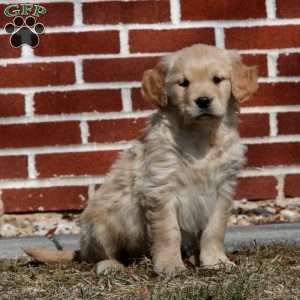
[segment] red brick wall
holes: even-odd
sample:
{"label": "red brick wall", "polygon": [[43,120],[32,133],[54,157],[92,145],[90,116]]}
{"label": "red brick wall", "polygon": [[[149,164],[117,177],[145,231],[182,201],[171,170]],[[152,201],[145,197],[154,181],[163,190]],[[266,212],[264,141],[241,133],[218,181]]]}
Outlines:
{"label": "red brick wall", "polygon": [[[33,50],[28,47],[13,49],[9,44],[9,36],[2,29],[0,35],[0,186],[6,212],[18,212],[81,209],[86,205],[87,185],[101,183],[105,174],[121,150],[129,146],[131,140],[137,137],[153,107],[141,99],[139,89],[142,72],[151,67],[166,53],[198,42],[239,50],[247,63],[259,65],[260,87],[256,95],[243,105],[240,132],[248,148],[248,165],[242,173],[237,190],[236,199],[247,198],[253,200],[282,199],[300,197],[300,6],[299,0],[258,0],[254,1],[234,0],[177,0],[139,1],[50,1],[43,3],[49,12],[38,20],[45,24],[46,33],[42,35],[39,47]],[[10,20],[1,13],[0,22],[1,29]],[[0,11],[4,9],[6,5],[0,4]]]}

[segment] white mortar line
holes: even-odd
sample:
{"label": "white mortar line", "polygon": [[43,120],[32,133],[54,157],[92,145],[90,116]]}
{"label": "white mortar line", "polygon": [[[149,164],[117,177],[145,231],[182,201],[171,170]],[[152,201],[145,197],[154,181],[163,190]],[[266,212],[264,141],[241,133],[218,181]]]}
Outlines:
{"label": "white mortar line", "polygon": [[83,24],[82,21],[83,20],[82,15],[82,5],[80,0],[75,0],[74,3],[74,23],[72,23],[76,26],[79,26]]}
{"label": "white mortar line", "polygon": [[298,53],[300,50],[300,48],[298,47],[292,47],[290,48],[279,48],[261,49],[247,49],[243,50],[239,49],[235,49],[241,54],[272,54],[276,55],[283,54]]}
{"label": "white mortar line", "polygon": [[215,28],[215,38],[216,46],[220,48],[225,48],[225,38],[224,29],[219,27],[217,28]]}
{"label": "white mortar line", "polygon": [[29,155],[48,154],[61,153],[84,152],[107,151],[117,151],[126,149],[130,148],[132,144],[129,142],[125,141],[121,142],[102,144],[71,145],[63,146],[47,146],[43,147],[25,148],[0,149],[0,156],[10,156]]}
{"label": "white mortar line", "polygon": [[269,77],[259,78],[258,82],[264,83],[268,83],[285,82],[299,82],[300,80],[300,76],[293,76],[287,77],[281,76],[283,77]]}
{"label": "white mortar line", "polygon": [[277,196],[275,200],[275,203],[278,205],[282,205],[286,201],[285,198],[284,192],[285,178],[286,175],[282,174],[276,176],[277,182],[276,188],[277,192]]}
{"label": "white mortar line", "polygon": [[267,59],[268,73],[269,77],[277,77],[278,72],[277,67],[278,53],[277,54],[273,53],[268,53],[267,55]]}
{"label": "white mortar line", "polygon": [[269,117],[270,131],[270,136],[274,137],[277,136],[278,132],[277,119],[277,113],[270,113]]}
{"label": "white mortar line", "polygon": [[[43,154],[62,153],[79,152],[102,151],[108,151],[121,150],[125,149],[130,148],[132,144],[127,141],[121,141],[121,142],[98,144],[89,144],[58,146],[33,147],[25,148],[12,148],[0,149],[0,156],[21,155],[26,155],[33,154],[31,155]],[[253,138],[243,138],[242,142],[247,145],[254,144],[260,144],[264,143],[268,144],[273,143],[281,143],[300,142],[300,135],[295,135],[293,136],[279,136],[275,137]]]}
{"label": "white mortar line", "polygon": [[[268,26],[300,25],[300,18],[274,19],[264,19],[234,20],[228,20],[206,21],[183,21],[174,24],[170,22],[151,24],[145,24],[139,23],[122,25],[129,30],[139,30],[148,29],[152,30],[175,29],[205,28],[221,27],[224,28],[234,28],[238,27],[242,28]],[[62,32],[76,32],[95,31],[120,30],[120,24],[105,25],[101,24],[94,24],[90,25],[86,24],[85,25],[65,26],[47,27],[47,33]],[[0,32],[2,34],[7,34],[2,28]]]}
{"label": "white mortar line", "polygon": [[34,52],[33,50],[29,45],[23,44],[21,48],[21,57],[24,59],[32,59],[30,60],[34,59]]}
{"label": "white mortar line", "polygon": [[[69,55],[59,56],[47,56],[43,57],[39,56],[27,57],[12,58],[4,59],[0,59],[0,65],[5,66],[9,64],[36,63],[67,62],[73,62],[77,59],[117,59],[124,58],[124,55],[120,53],[114,54],[81,54],[74,56]],[[255,55],[258,54],[262,54],[266,55],[267,54],[274,55],[296,53],[300,53],[300,47],[296,48],[292,48],[272,49],[255,49],[239,50],[238,52],[241,54],[251,54]],[[170,52],[156,52],[150,53],[146,52],[142,53],[137,52],[135,53],[128,53],[125,58],[153,57],[157,57],[165,55]]]}
{"label": "white mortar line", "polygon": [[[124,96],[124,92],[122,92],[122,99],[124,99],[123,107],[123,111],[119,112],[110,112],[100,113],[96,112],[88,113],[63,114],[57,115],[36,115],[16,117],[8,117],[0,118],[0,125],[17,124],[48,122],[80,121],[108,120],[113,119],[136,118],[140,118],[149,117],[155,110],[131,111],[131,104],[129,100],[129,96]],[[281,107],[264,107],[242,108],[242,114],[263,113],[289,112],[300,112],[299,104],[297,107],[295,104],[295,107],[291,106]],[[29,113],[31,111],[28,109]]]}
{"label": "white mortar line", "polygon": [[54,122],[77,121],[85,121],[104,120],[119,119],[138,118],[142,118],[147,117],[154,112],[153,111],[145,110],[146,111],[126,112],[119,112],[97,113],[90,113],[72,114],[50,115],[36,115],[32,117],[18,117],[0,118],[0,125],[17,124],[35,123],[46,122]]}
{"label": "white mortar line", "polygon": [[80,124],[81,139],[81,143],[84,144],[88,144],[88,139],[90,134],[89,133],[89,127],[86,121],[81,121]]}
{"label": "white mortar line", "polygon": [[[19,180],[0,180],[0,189],[11,189],[34,188],[52,187],[63,186],[84,186],[94,184],[100,184],[103,182],[104,176],[79,176],[77,177],[61,177],[41,179],[37,180],[35,179]],[[284,174],[296,174],[300,173],[300,167],[271,167],[269,168],[260,169],[254,170],[244,170],[240,175],[241,178],[248,177],[273,176],[276,176]]]}
{"label": "white mortar line", "polygon": [[[72,85],[74,84],[68,85],[44,86],[24,87],[14,87],[0,88],[0,94],[19,93],[23,94],[26,93],[31,93],[49,91],[69,91],[95,89],[110,89],[131,88],[140,87],[140,81],[131,81],[129,82],[105,82],[87,83]],[[300,82],[300,76],[296,76],[294,77],[287,77],[265,78],[260,78],[258,82],[265,83],[289,82],[296,83]]]}
{"label": "white mortar line", "polygon": [[[105,82],[87,83],[72,85],[74,84],[67,85],[45,86],[23,87],[14,87],[0,88],[0,94],[19,93],[23,94],[26,93],[30,93],[52,91],[73,91],[78,90],[101,89],[110,89],[131,88],[140,87],[140,81],[131,81],[129,82]],[[283,82],[290,83],[296,83],[300,82],[300,76],[293,77],[287,77],[265,78],[260,78],[259,81],[261,83],[278,83]]]}
{"label": "white mortar line", "polygon": [[249,107],[245,107],[241,108],[241,113],[267,113],[286,112],[296,112],[300,111],[300,105],[286,105],[284,106],[263,106]]}
{"label": "white mortar line", "polygon": [[76,82],[77,84],[81,84],[84,83],[83,76],[82,60],[78,58],[74,61],[75,68],[75,72]]}
{"label": "white mortar line", "polygon": [[32,117],[34,114],[34,106],[33,95],[32,93],[28,93],[26,94],[25,95],[25,111],[26,117]]}
{"label": "white mortar line", "polygon": [[[118,53],[116,54],[85,54],[73,56],[68,55],[64,56],[47,56],[43,57],[39,56],[35,56],[30,58],[24,58],[22,57],[18,58],[0,59],[0,64],[1,66],[5,66],[9,64],[34,63],[38,63],[65,62],[73,62],[77,60],[75,59],[117,59],[124,58],[123,54]],[[133,58],[146,57],[155,57],[159,56],[166,55],[166,51],[165,53],[160,52],[156,52],[154,53],[129,53],[125,56],[127,57]]]}
{"label": "white mortar line", "polygon": [[125,27],[121,26],[119,31],[120,47],[120,55],[123,56],[127,56],[129,53],[130,52],[129,47],[129,35],[128,31]]}
{"label": "white mortar line", "polygon": [[[237,28],[235,27],[246,28],[268,26],[300,25],[300,17],[295,19],[259,19],[228,21],[183,21],[177,24],[168,23],[146,24],[127,24],[123,26],[128,30],[141,30],[148,29],[153,30],[176,29],[209,28],[219,27],[226,28]],[[120,25],[100,25],[95,24],[91,25],[81,25],[69,26],[47,27],[47,33],[78,32],[97,31],[120,30]],[[6,34],[5,29],[0,29],[0,34]]]}
{"label": "white mortar line", "polygon": [[[240,27],[245,28],[249,27],[266,26],[296,25],[300,25],[300,18],[286,19],[268,19],[263,18],[263,19],[236,20],[230,20],[202,21],[181,21],[175,24],[166,22],[167,23],[145,24],[138,23],[136,24],[126,24],[127,30],[152,29],[160,30],[165,29],[180,29],[216,27],[229,28]],[[107,29],[117,30],[118,25],[93,25],[89,26],[85,26],[85,28],[77,28],[80,29],[86,29],[91,28],[91,31],[94,27],[98,30],[109,30]],[[53,27],[51,29],[57,29],[60,27]],[[69,27],[65,27],[66,29],[70,29]]]}
{"label": "white mortar line", "polygon": [[[243,28],[259,27],[264,26],[278,26],[291,25],[291,26],[300,24],[300,17],[295,19],[253,19],[249,20],[221,21],[182,21],[178,24],[168,23],[144,24],[139,23],[137,24],[130,24],[122,25],[128,30],[141,30],[148,29],[152,30],[175,29],[181,29],[204,28],[212,28],[216,27],[229,28],[234,28],[238,27]],[[120,24],[112,25],[102,25],[94,24],[92,25],[81,25],[67,26],[47,27],[47,33],[68,32],[78,32],[97,31],[120,30]],[[6,34],[5,30],[1,28],[0,34]]]}
{"label": "white mortar line", "polygon": [[122,102],[123,112],[132,112],[132,104],[131,93],[131,89],[123,88],[122,90],[121,88],[121,92]]}
{"label": "white mortar line", "polygon": [[267,143],[265,144],[280,143],[294,143],[292,142],[299,143],[300,141],[300,135],[278,135],[276,136],[257,137],[249,138],[242,138],[243,143],[246,144],[262,144]]}
{"label": "white mortar line", "polygon": [[136,81],[132,81],[130,82],[104,82],[88,83],[72,85],[62,85],[52,86],[26,87],[4,88],[0,88],[0,94],[19,93],[23,94],[26,93],[44,92],[51,91],[76,91],[80,90],[101,89],[110,89],[131,88],[140,87],[140,82]]}
{"label": "white mortar line", "polygon": [[273,167],[256,168],[250,169],[245,169],[241,172],[240,177],[250,177],[269,176],[276,176],[286,174],[296,174],[300,173],[300,166],[275,166]]}
{"label": "white mortar line", "polygon": [[170,8],[171,22],[174,24],[180,24],[181,18],[181,7],[180,0],[170,0]]}
{"label": "white mortar line", "polygon": [[36,168],[35,161],[35,156],[33,154],[29,154],[28,157],[27,165],[28,169],[28,177],[31,179],[36,179],[38,175]]}
{"label": "white mortar line", "polygon": [[276,0],[266,0],[265,4],[266,6],[267,18],[270,19],[275,19],[276,17]]}
{"label": "white mortar line", "polygon": [[94,184],[99,184],[103,182],[103,176],[79,176],[77,177],[64,177],[50,178],[35,180],[37,179],[17,180],[0,180],[0,189],[13,189],[34,188],[53,187],[64,186],[84,186]]}

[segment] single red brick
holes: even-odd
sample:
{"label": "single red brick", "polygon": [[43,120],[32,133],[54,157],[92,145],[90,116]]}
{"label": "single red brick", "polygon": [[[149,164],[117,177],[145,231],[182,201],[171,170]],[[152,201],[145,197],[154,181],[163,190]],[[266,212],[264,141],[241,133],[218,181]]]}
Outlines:
{"label": "single red brick", "polygon": [[201,3],[197,0],[191,0],[187,1],[181,1],[181,16],[182,20],[227,20],[231,19],[238,20],[260,18],[265,18],[266,16],[265,1],[263,0],[250,1],[232,0],[229,1],[225,0],[210,0],[202,1]]}
{"label": "single red brick", "polygon": [[245,64],[251,66],[255,66],[257,67],[259,76],[264,77],[268,77],[267,56],[263,54],[252,55],[250,54],[245,54],[247,55],[242,55],[242,59]]}
{"label": "single red brick", "polygon": [[149,110],[157,108],[151,103],[143,98],[141,94],[141,89],[139,88],[134,88],[131,90],[132,96],[131,94],[132,102],[132,106],[133,110]]}
{"label": "single red brick", "polygon": [[120,90],[81,90],[77,91],[55,92],[44,92],[35,94],[34,99],[35,114],[64,114],[71,113],[94,112],[105,112],[118,111],[122,110],[122,104]]}
{"label": "single red brick", "polygon": [[128,58],[106,59],[96,59],[84,60],[83,62],[84,80],[88,82],[99,82],[122,81],[133,81],[135,80],[140,81],[142,77],[143,72],[148,69],[153,68],[160,58],[154,57],[136,57],[134,58]]}
{"label": "single red brick", "polygon": [[146,119],[142,118],[137,119],[125,119],[109,120],[95,121],[89,122],[90,135],[89,140],[91,142],[104,143],[117,142],[122,140],[126,141],[135,139],[141,135],[142,130],[145,126]]}
{"label": "single red brick", "polygon": [[25,156],[0,156],[0,178],[2,179],[15,178],[26,178],[27,176],[27,157]]}
{"label": "single red brick", "polygon": [[103,151],[99,152],[88,152],[66,153],[39,155],[36,156],[36,167],[40,177],[70,176],[75,175],[104,175],[110,168],[112,164],[118,156],[118,151]]}
{"label": "single red brick", "polygon": [[255,137],[268,136],[270,131],[269,126],[269,115],[267,114],[241,114],[240,116],[239,131],[241,136],[244,137]]}
{"label": "single red brick", "polygon": [[119,36],[118,31],[93,31],[89,32],[78,32],[60,33],[56,33],[46,34],[41,36],[41,40],[39,45],[34,51],[36,56],[53,56],[66,55],[89,54],[95,54],[118,53],[120,49]]}
{"label": "single red brick", "polygon": [[78,144],[81,142],[79,124],[76,122],[54,122],[52,123],[36,123],[24,124],[4,125],[0,125],[0,136],[4,138],[0,138],[0,148],[14,148],[46,146],[53,145],[57,145]]}
{"label": "single red brick", "polygon": [[215,45],[215,39],[214,30],[211,28],[198,28],[196,29],[182,29],[160,30],[131,30],[129,33],[129,40],[130,52],[167,52],[174,51],[193,44],[198,43],[203,43],[211,45]]}
{"label": "single red brick", "polygon": [[0,94],[0,117],[6,117],[19,116],[24,115],[25,111],[24,102],[24,96],[20,94]]}
{"label": "single red brick", "polygon": [[298,53],[294,53],[290,54],[284,55],[279,55],[278,60],[278,74],[281,76],[299,76],[300,74],[300,54]]}
{"label": "single red brick", "polygon": [[293,142],[291,143],[284,143],[262,144],[254,144],[248,145],[247,157],[248,159],[248,166],[253,167],[271,166],[282,165],[300,165],[300,143]]}
{"label": "single red brick", "polygon": [[279,113],[277,119],[278,117],[278,133],[281,134],[300,134],[300,125],[299,127],[300,121],[300,113],[298,112],[290,112],[286,113]]}
{"label": "single red brick", "polygon": [[0,35],[0,46],[1,44],[0,51],[0,58],[13,58],[20,57],[21,53],[21,49],[12,47],[10,43],[10,35]]}
{"label": "single red brick", "polygon": [[299,83],[295,82],[280,82],[276,83],[260,83],[258,91],[250,98],[246,101],[242,103],[242,106],[261,106],[284,105],[295,105],[300,104],[300,87]]}
{"label": "single red brick", "polygon": [[276,188],[277,182],[276,178],[269,176],[263,176],[259,177],[255,177],[239,178],[234,199],[262,200],[271,199],[276,198],[277,192]]}
{"label": "single red brick", "polygon": [[63,187],[35,188],[7,189],[2,189],[2,199],[4,203],[4,209],[5,213],[15,213],[45,211],[59,211],[82,210],[86,206],[87,198],[88,188],[84,186],[67,186]]}
{"label": "single red brick", "polygon": [[53,62],[51,63],[45,63],[23,64],[9,64],[6,66],[0,66],[0,87],[20,87],[37,86],[58,85],[71,84],[75,82],[75,72],[73,63],[69,62]]}
{"label": "single red brick", "polygon": [[226,48],[245,49],[262,49],[281,48],[300,47],[300,41],[299,37],[300,33],[300,25],[287,25],[285,26],[266,26],[256,27],[234,28],[225,29],[225,42]]}
{"label": "single red brick", "polygon": [[93,3],[83,3],[82,12],[83,10],[83,22],[87,24],[107,24],[130,23],[157,23],[166,22],[170,21],[170,5],[168,0],[152,1],[131,1],[127,2],[119,1],[91,2]]}
{"label": "single red brick", "polygon": [[276,13],[278,18],[299,18],[300,16],[300,10],[299,1],[297,0],[277,0],[276,7]]}
{"label": "single red brick", "polygon": [[44,27],[53,26],[62,26],[73,25],[73,14],[74,10],[73,5],[72,3],[67,3],[62,1],[61,3],[38,3],[43,6],[47,9],[47,11],[45,15],[40,14],[36,19],[37,22],[40,22],[46,26]]}
{"label": "single red brick", "polygon": [[285,183],[284,192],[286,197],[300,197],[300,174],[290,174],[292,175],[287,175],[285,179]]}

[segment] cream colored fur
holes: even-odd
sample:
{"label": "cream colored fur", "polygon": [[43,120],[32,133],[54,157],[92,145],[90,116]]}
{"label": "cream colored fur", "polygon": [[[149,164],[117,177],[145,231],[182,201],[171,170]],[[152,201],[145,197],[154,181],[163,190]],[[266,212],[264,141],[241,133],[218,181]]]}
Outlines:
{"label": "cream colored fur", "polygon": [[[80,253],[83,260],[97,263],[97,269],[100,274],[111,268],[119,267],[133,259],[146,255],[152,256],[155,272],[172,274],[185,268],[182,257],[195,256],[195,260],[209,266],[230,262],[224,253],[224,231],[231,208],[232,197],[237,175],[245,160],[244,155],[245,149],[242,145],[237,131],[239,103],[257,90],[257,77],[255,69],[244,65],[236,53],[203,45],[194,45],[167,56],[153,69],[146,71],[143,76],[142,89],[145,98],[157,105],[158,110],[152,117],[142,137],[116,161],[101,187],[91,192],[87,207],[81,217],[81,232]],[[208,97],[212,99],[209,109],[200,109],[195,102],[199,97]],[[185,79],[189,82],[189,86],[182,86]]]}

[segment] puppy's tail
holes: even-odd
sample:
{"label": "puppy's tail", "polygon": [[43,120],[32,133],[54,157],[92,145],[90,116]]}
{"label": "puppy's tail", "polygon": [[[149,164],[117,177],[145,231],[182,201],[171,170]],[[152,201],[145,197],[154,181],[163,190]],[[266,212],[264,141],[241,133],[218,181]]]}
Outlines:
{"label": "puppy's tail", "polygon": [[63,250],[52,250],[45,248],[27,248],[23,249],[26,254],[35,260],[40,262],[51,263],[66,263],[74,261],[81,261],[80,252],[81,251]]}

